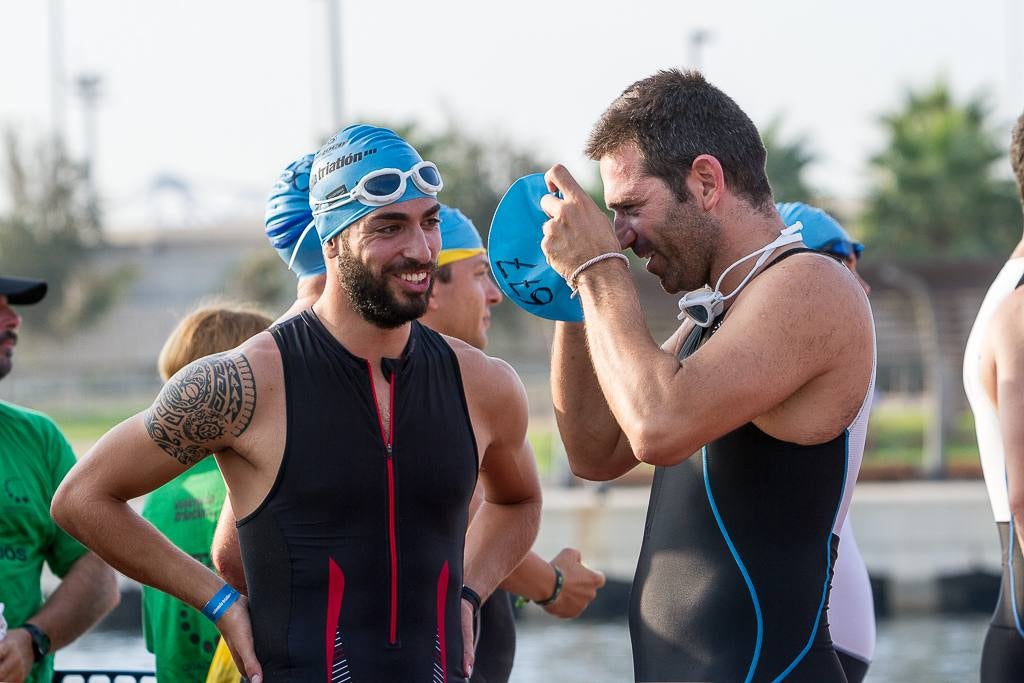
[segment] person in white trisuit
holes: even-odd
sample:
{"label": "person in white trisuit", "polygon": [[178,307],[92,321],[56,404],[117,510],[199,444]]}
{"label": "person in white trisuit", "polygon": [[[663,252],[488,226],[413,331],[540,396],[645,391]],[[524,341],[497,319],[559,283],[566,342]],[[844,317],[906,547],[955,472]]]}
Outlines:
{"label": "person in white trisuit", "polygon": [[[981,659],[981,683],[998,683],[1024,680],[1024,598],[1024,561],[1021,554],[1024,524],[1024,288],[1024,242],[1024,238],[1016,246],[985,296],[967,342],[964,360],[964,386],[974,415],[979,451],[991,505],[1002,548],[1002,581],[997,604],[986,635]],[[1020,116],[1013,130],[1010,158],[1021,196],[1024,202],[1024,116]]]}
{"label": "person in white trisuit", "polygon": [[[873,596],[866,566],[855,539],[849,513],[841,526],[840,540],[829,599],[828,615],[831,638],[849,683],[861,683],[873,658],[876,634]],[[837,221],[826,212],[799,202],[777,204],[780,215],[787,226],[799,221],[804,225],[800,233],[806,246],[832,255],[847,266],[867,293],[871,290],[856,269],[863,245],[853,240]],[[862,410],[849,430],[849,457],[852,462],[862,460],[873,386]]]}

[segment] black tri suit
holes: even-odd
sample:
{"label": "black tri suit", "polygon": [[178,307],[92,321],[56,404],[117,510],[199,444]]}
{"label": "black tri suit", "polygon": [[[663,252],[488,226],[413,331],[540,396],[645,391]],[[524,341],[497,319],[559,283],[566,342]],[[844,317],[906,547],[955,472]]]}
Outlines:
{"label": "black tri suit", "polygon": [[[831,642],[826,615],[831,577],[839,541],[839,514],[848,474],[847,431],[825,443],[805,446],[778,440],[748,423],[714,441],[676,466],[656,468],[642,546],[632,590],[629,619],[636,681],[645,682],[765,683],[784,680],[812,683],[845,683],[846,679]],[[695,327],[680,349],[681,360],[697,351],[716,329],[721,320],[707,329]],[[794,249],[781,255],[766,268],[789,256],[810,250]]]}
{"label": "black tri suit", "polygon": [[462,670],[461,592],[468,507],[477,478],[478,456],[457,357],[441,336],[415,321],[401,358],[382,360],[384,375],[390,383],[391,431],[385,434],[378,410],[369,363],[349,352],[332,336],[310,309],[271,328],[282,357],[286,398],[286,444],[277,479],[264,502],[238,525],[257,655],[268,683],[445,683],[466,681]]}

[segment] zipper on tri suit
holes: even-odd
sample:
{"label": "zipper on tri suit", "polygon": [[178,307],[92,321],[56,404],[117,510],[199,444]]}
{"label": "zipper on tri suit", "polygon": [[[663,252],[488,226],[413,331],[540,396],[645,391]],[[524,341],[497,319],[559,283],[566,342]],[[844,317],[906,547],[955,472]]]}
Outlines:
{"label": "zipper on tri suit", "polygon": [[389,402],[390,416],[389,435],[385,432],[374,383],[372,366],[367,362],[372,392],[385,449],[387,476],[387,513],[389,570],[388,646],[398,645],[397,629],[398,613],[398,574],[396,512],[395,476],[393,453],[394,432],[396,419],[394,408],[395,398],[395,375],[393,371],[389,378]]}

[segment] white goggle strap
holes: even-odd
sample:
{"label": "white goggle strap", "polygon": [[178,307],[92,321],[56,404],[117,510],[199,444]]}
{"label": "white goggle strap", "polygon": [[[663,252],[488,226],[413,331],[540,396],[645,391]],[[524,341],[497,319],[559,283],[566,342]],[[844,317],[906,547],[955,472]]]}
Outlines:
{"label": "white goggle strap", "polygon": [[288,265],[289,270],[291,270],[295,261],[301,245],[307,235],[314,226],[316,222],[311,221],[302,232],[296,242],[289,260]]}
{"label": "white goggle strap", "polygon": [[798,222],[793,225],[781,231],[779,236],[773,242],[743,258],[733,264],[723,272],[716,284],[715,291],[717,292],[724,278],[728,272],[741,263],[761,254],[753,267],[735,289],[728,295],[722,297],[722,301],[727,300],[737,294],[770,257],[777,248],[802,241],[800,231],[803,225]]}

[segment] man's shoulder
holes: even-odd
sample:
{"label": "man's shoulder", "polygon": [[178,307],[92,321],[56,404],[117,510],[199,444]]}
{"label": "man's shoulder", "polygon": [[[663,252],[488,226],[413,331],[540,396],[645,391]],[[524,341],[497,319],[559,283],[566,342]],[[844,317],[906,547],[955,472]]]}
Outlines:
{"label": "man's shoulder", "polygon": [[489,383],[497,383],[499,388],[508,383],[522,384],[519,376],[509,363],[498,357],[491,356],[467,343],[456,338],[443,335],[458,358],[459,363],[464,379],[473,379]]}
{"label": "man's shoulder", "polygon": [[240,366],[259,375],[261,370],[269,369],[281,366],[280,351],[270,331],[264,331],[250,338],[235,348],[200,358],[193,361],[180,370],[177,374],[188,374],[188,370],[201,367]]}
{"label": "man's shoulder", "polygon": [[[846,267],[830,256],[816,252],[797,253],[781,261],[752,280],[748,287],[752,299],[758,299],[759,303],[775,309],[785,317],[786,311],[791,311],[797,316],[806,318],[808,313],[815,313],[807,321],[822,324],[835,324],[845,317],[871,319],[871,310],[863,289]],[[829,315],[819,315],[824,309]]]}
{"label": "man's shoulder", "polygon": [[996,308],[993,313],[989,328],[992,338],[992,343],[997,347],[1001,347],[1019,356],[1021,349],[1020,341],[1024,336],[1024,287],[1017,287],[1006,295]]}

